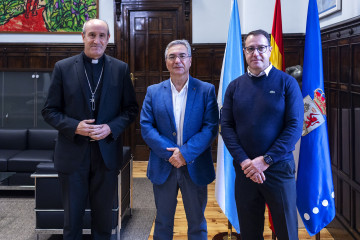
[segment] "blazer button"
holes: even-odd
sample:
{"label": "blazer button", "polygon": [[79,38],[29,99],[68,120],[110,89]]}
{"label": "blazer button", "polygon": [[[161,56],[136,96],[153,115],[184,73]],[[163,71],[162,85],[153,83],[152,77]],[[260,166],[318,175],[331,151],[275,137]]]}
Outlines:
{"label": "blazer button", "polygon": [[173,136],[176,136],[176,132],[173,132]]}

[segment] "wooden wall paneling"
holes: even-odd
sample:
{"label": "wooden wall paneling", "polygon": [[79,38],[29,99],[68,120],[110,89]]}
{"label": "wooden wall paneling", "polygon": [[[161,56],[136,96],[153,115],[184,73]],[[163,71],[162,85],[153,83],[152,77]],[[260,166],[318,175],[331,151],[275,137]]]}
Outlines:
{"label": "wooden wall paneling", "polygon": [[333,181],[335,192],[334,191],[335,199],[335,207],[336,209],[340,209],[341,202],[339,201],[341,197],[340,195],[340,191],[336,191],[339,189],[340,189],[340,181],[338,177],[338,175],[336,169],[332,168],[332,173]]}
{"label": "wooden wall paneling", "polygon": [[355,191],[354,196],[355,209],[354,213],[355,215],[355,219],[354,228],[356,232],[360,233],[360,191]]}
{"label": "wooden wall paneling", "polygon": [[304,46],[304,42],[305,38],[304,34],[283,34],[284,53],[285,57],[285,67],[296,66],[294,65],[299,65],[303,66]]}
{"label": "wooden wall paneling", "polygon": [[350,46],[348,42],[346,45],[340,45],[339,48],[339,59],[341,59],[341,64],[339,64],[340,71],[339,74],[340,79],[339,77],[340,82],[345,84],[349,84],[351,79],[350,78],[351,69],[349,68],[351,67],[350,62],[351,58],[350,51]]}
{"label": "wooden wall paneling", "polygon": [[220,78],[223,58],[225,49],[225,44],[192,44],[192,66],[190,70],[192,76],[201,80],[206,81],[214,85],[217,93],[219,85]]}
{"label": "wooden wall paneling", "polygon": [[355,232],[360,233],[360,173],[360,123],[360,91],[355,93],[353,92],[351,97],[352,101],[352,124],[353,128],[352,135],[352,142],[353,146],[352,159],[353,166],[352,171],[352,176],[351,180],[353,187],[352,198],[353,196],[352,215],[353,213],[352,220],[353,218],[352,225]]}
{"label": "wooden wall paneling", "polygon": [[349,178],[350,176],[350,169],[351,163],[350,165],[351,157],[350,159],[351,135],[351,113],[350,96],[348,92],[340,92],[340,97],[341,119],[341,164],[340,164],[342,172],[346,174]]}
{"label": "wooden wall paneling", "polygon": [[346,221],[347,224],[351,225],[351,188],[350,184],[346,181],[341,181],[341,204],[341,211],[342,215]]}
{"label": "wooden wall paneling", "polygon": [[331,82],[337,83],[339,82],[338,78],[339,80],[338,74],[339,76],[339,70],[338,68],[339,64],[339,60],[337,48],[336,46],[330,46],[328,50],[329,55],[328,56],[329,68],[329,72],[328,77],[329,77],[328,81]]}
{"label": "wooden wall paneling", "polygon": [[[52,71],[53,68],[56,62],[65,58],[75,55],[79,53],[83,50],[83,44],[70,44],[48,43],[44,44],[20,43],[0,43],[0,71]],[[106,53],[111,56],[114,56],[115,50],[114,44],[109,44]]]}
{"label": "wooden wall paneling", "polygon": [[360,86],[360,38],[357,43],[355,43],[351,44],[352,54],[352,63],[353,63],[351,71],[352,73],[352,77],[351,82],[352,84]]}
{"label": "wooden wall paneling", "polygon": [[[177,25],[179,37],[178,38],[190,40],[188,41],[191,42],[192,36],[192,25],[191,8],[192,0],[172,0],[168,1],[158,0],[114,0],[119,15],[114,14],[115,30],[116,55],[120,59],[126,62],[129,62],[130,54],[130,42],[129,40],[131,32],[130,32],[130,16],[131,12],[140,11],[156,11],[160,12],[171,11],[178,11],[177,17],[178,21]],[[162,44],[162,48],[159,49],[155,48],[155,50],[163,49],[170,40],[174,40],[174,38],[170,38],[168,42],[158,42]]]}
{"label": "wooden wall paneling", "polygon": [[336,218],[352,236],[355,239],[360,239],[359,223],[360,215],[359,205],[360,179],[358,172],[360,171],[360,142],[359,138],[360,134],[360,115],[359,111],[360,99],[360,26],[360,16],[343,22],[326,27],[321,30],[323,50],[325,91],[327,94],[327,103],[329,111],[328,120],[328,126],[331,157],[332,157],[332,168],[335,192],[336,212]]}
{"label": "wooden wall paneling", "polygon": [[360,160],[359,162],[360,156],[360,124],[358,124],[360,121],[360,93],[354,93],[352,94],[353,114],[353,130],[354,128],[353,135],[354,145],[353,160],[354,164],[353,173],[355,182],[360,185]]}
{"label": "wooden wall paneling", "polygon": [[331,159],[332,164],[336,167],[338,166],[339,156],[338,149],[339,151],[339,135],[340,137],[339,128],[339,108],[338,91],[333,89],[330,89],[330,95],[328,92],[326,96],[327,96],[328,106],[332,106],[331,107],[327,107],[328,113],[327,117],[328,123],[328,129],[331,129],[328,134],[329,134],[330,153]]}

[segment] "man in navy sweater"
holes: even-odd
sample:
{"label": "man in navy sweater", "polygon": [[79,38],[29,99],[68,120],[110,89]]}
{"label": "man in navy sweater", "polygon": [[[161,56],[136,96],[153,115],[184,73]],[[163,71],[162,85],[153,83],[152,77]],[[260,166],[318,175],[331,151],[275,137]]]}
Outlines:
{"label": "man in navy sweater", "polygon": [[222,110],[221,123],[222,134],[225,144],[232,156],[236,174],[235,185],[235,196],[242,238],[244,240],[254,240],[263,239],[265,202],[269,206],[272,216],[276,235],[279,240],[287,239],[298,240],[296,200],[295,165],[292,152],[301,135],[302,131],[304,110],[302,96],[297,81],[292,77],[272,66],[269,60],[271,54],[270,37],[268,33],[262,30],[257,30],[249,33],[245,39],[244,52],[248,66],[247,72],[230,83],[226,91]]}

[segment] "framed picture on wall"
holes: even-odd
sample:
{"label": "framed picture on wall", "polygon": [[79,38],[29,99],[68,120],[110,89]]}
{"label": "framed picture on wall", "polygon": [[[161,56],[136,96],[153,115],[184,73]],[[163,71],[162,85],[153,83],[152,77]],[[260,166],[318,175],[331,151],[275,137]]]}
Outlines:
{"label": "framed picture on wall", "polygon": [[0,0],[0,32],[13,33],[81,33],[84,22],[93,18],[98,18],[99,6],[98,0]]}
{"label": "framed picture on wall", "polygon": [[322,18],[329,15],[339,11],[341,10],[341,0],[317,0],[318,10],[319,14],[319,18]]}

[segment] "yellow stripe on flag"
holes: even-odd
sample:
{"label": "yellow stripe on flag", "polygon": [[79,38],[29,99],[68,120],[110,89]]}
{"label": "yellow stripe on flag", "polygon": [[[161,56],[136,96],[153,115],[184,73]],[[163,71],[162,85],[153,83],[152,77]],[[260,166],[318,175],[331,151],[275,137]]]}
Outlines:
{"label": "yellow stripe on flag", "polygon": [[270,58],[270,62],[271,62],[273,66],[282,71],[282,64],[283,60],[282,59],[283,57],[278,46],[275,41],[272,35],[271,36],[271,45],[273,49],[272,50]]}

